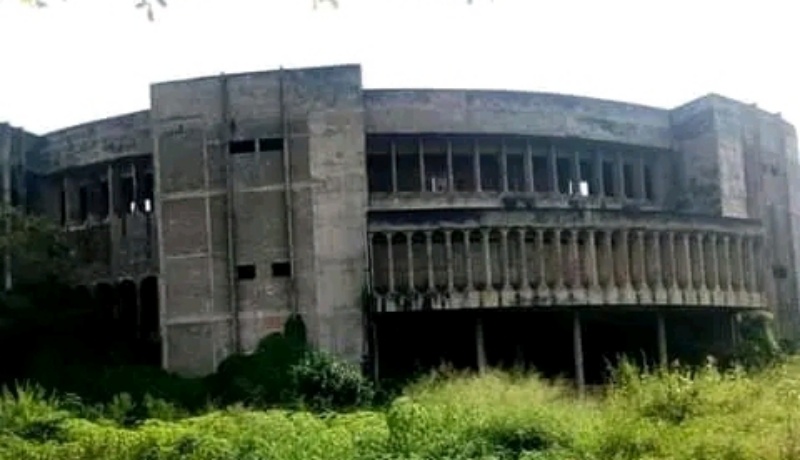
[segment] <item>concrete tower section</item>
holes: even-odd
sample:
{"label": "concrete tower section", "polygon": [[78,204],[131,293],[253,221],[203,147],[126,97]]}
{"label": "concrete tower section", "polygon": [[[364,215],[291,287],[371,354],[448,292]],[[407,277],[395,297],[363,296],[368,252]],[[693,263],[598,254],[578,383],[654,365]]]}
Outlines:
{"label": "concrete tower section", "polygon": [[361,361],[363,332],[361,298],[366,283],[366,187],[361,72],[357,66],[230,75],[153,85],[151,94],[157,198],[155,207],[161,224],[159,240],[163,347],[163,366],[182,373],[209,373],[233,351],[251,351],[262,337],[279,330],[291,311],[303,314],[313,343],[357,363]]}
{"label": "concrete tower section", "polygon": [[779,318],[778,331],[784,339],[795,337],[800,330],[800,305],[798,276],[800,265],[800,219],[800,194],[800,170],[798,166],[797,136],[794,127],[777,115],[765,112],[756,107],[713,94],[672,110],[671,117],[677,149],[683,153],[683,195],[681,211],[728,217],[750,218],[762,222],[765,246],[760,269],[769,303]]}

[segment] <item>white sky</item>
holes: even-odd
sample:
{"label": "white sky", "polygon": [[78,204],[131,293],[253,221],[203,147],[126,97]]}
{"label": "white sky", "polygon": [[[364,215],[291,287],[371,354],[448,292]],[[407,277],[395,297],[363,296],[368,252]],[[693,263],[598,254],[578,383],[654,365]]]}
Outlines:
{"label": "white sky", "polygon": [[791,0],[549,0],[477,0],[469,7],[464,0],[341,0],[337,11],[324,4],[314,12],[311,0],[171,0],[168,9],[157,11],[157,21],[149,24],[143,12],[133,8],[134,0],[50,0],[50,6],[40,11],[20,5],[19,0],[0,0],[0,119],[40,133],[99,118],[149,107],[149,83],[205,75],[289,67],[361,63],[366,88],[437,87],[508,89],[559,92],[642,103],[670,108],[711,92],[750,102],[800,124],[800,5]]}

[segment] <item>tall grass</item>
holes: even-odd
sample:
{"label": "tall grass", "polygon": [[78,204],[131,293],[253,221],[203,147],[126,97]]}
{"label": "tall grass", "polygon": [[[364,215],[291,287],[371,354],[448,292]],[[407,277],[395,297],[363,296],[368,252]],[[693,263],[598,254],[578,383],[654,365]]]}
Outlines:
{"label": "tall grass", "polygon": [[255,411],[239,407],[212,410],[202,416],[182,417],[171,414],[163,420],[151,419],[130,428],[101,412],[91,416],[74,403],[53,399],[31,387],[4,393],[0,401],[0,459],[273,459],[277,460],[398,459],[583,459],[587,460],[664,459],[736,459],[800,459],[800,360],[791,361],[751,375],[737,369],[721,373],[712,364],[700,370],[674,369],[645,373],[623,362],[606,392],[581,399],[568,386],[544,381],[533,375],[491,373],[480,376],[462,374],[429,378],[412,385],[386,408],[320,415],[286,410]]}

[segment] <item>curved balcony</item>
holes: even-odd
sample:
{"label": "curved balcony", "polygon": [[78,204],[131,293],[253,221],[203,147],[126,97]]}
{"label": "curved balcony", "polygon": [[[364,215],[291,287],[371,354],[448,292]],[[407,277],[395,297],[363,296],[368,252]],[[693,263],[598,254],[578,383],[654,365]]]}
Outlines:
{"label": "curved balcony", "polygon": [[758,227],[733,220],[737,225],[685,223],[681,226],[666,222],[651,222],[645,225],[628,226],[624,224],[580,225],[568,228],[550,226],[443,226],[433,229],[406,229],[372,230],[369,236],[371,263],[372,291],[377,312],[448,309],[600,305],[637,306],[700,306],[734,308],[765,308],[762,249],[763,240]]}
{"label": "curved balcony", "polygon": [[584,207],[599,209],[621,209],[633,207],[643,210],[660,210],[675,200],[669,186],[674,182],[675,157],[670,151],[653,147],[619,144],[582,139],[504,135],[450,134],[403,135],[395,134],[371,135],[367,137],[367,158],[371,211],[461,208],[478,209],[520,207],[574,207],[577,201]]}

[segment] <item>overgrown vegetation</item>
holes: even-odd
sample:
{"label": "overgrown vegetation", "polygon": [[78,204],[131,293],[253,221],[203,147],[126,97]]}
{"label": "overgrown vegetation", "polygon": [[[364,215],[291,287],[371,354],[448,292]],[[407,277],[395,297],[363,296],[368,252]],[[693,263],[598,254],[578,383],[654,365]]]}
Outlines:
{"label": "overgrown vegetation", "polygon": [[[614,375],[613,384],[602,394],[578,400],[568,386],[544,381],[533,375],[491,373],[483,376],[438,374],[414,384],[385,408],[321,414],[298,409],[246,409],[240,405],[209,409],[192,417],[167,403],[148,398],[148,419],[133,423],[124,416],[129,402],[123,397],[99,410],[66,398],[53,398],[34,387],[24,387],[0,396],[0,458],[104,459],[465,459],[791,459],[800,457],[800,433],[797,422],[800,411],[800,362],[790,361],[750,374],[737,367],[723,373],[711,365],[699,370],[679,368],[647,374],[624,362]],[[336,381],[316,380],[333,368],[324,364],[325,371],[310,379],[314,395],[325,394]]]}

